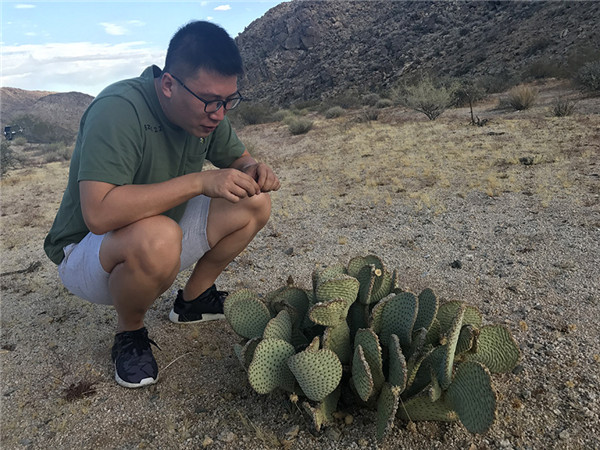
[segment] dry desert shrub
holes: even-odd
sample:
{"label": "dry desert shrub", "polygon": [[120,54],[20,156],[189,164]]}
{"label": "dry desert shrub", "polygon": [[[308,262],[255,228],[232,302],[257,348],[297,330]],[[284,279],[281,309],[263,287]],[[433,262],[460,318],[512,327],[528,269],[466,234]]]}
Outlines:
{"label": "dry desert shrub", "polygon": [[538,91],[534,88],[527,86],[523,85],[519,85],[510,90],[508,94],[508,102],[511,107],[519,111],[528,109],[533,106],[538,96]]}
{"label": "dry desert shrub", "polygon": [[288,128],[292,135],[296,135],[305,134],[312,129],[313,125],[313,121],[309,119],[303,118],[295,119],[289,123]]}
{"label": "dry desert shrub", "polygon": [[571,115],[575,107],[576,102],[568,98],[558,96],[560,97],[555,98],[553,105],[552,111],[554,116],[558,117],[562,117]]}

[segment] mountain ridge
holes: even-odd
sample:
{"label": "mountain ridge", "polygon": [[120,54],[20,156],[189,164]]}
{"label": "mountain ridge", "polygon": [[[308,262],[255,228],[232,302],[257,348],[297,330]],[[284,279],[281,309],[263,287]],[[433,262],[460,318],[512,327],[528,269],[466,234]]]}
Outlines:
{"label": "mountain ridge", "polygon": [[600,33],[595,25],[600,22],[600,2],[534,2],[384,1],[294,0],[274,7],[261,18],[251,23],[236,39],[246,66],[246,74],[240,83],[240,89],[251,98],[284,106],[296,101],[322,100],[352,89],[364,92],[382,92],[402,81],[403,77],[422,70],[449,77],[508,76],[522,72],[535,63],[554,61],[557,65],[566,64],[569,57],[576,49],[585,47],[600,48]]}

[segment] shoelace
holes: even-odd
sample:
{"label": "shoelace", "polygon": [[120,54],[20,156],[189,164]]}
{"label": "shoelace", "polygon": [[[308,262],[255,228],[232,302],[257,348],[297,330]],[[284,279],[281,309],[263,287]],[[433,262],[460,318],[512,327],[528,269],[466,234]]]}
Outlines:
{"label": "shoelace", "polygon": [[162,350],[157,343],[148,337],[146,333],[139,332],[127,335],[127,341],[123,345],[123,350],[128,350],[131,348],[136,350],[138,354],[142,351],[150,347],[150,343],[160,350]]}

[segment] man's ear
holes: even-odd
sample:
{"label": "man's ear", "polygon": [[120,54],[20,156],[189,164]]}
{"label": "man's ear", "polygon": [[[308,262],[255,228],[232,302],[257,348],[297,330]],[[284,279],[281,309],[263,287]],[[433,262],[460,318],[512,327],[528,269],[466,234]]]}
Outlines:
{"label": "man's ear", "polygon": [[175,82],[168,72],[166,72],[161,75],[160,84],[160,88],[164,96],[168,98],[171,98],[173,86]]}

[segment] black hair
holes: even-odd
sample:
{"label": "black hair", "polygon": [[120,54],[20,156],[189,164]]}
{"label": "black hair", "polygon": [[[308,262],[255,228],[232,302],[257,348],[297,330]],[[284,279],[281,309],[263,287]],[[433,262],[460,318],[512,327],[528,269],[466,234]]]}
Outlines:
{"label": "black hair", "polygon": [[180,28],[174,35],[169,44],[165,64],[164,72],[173,72],[178,76],[183,78],[194,75],[198,70],[203,69],[227,76],[243,76],[243,65],[239,50],[235,42],[222,27],[209,22],[203,21],[193,21]]}

